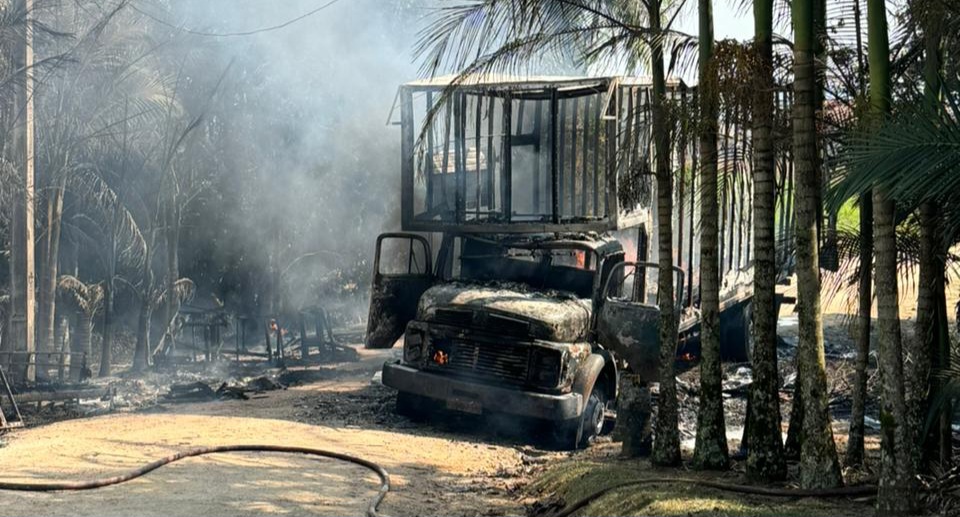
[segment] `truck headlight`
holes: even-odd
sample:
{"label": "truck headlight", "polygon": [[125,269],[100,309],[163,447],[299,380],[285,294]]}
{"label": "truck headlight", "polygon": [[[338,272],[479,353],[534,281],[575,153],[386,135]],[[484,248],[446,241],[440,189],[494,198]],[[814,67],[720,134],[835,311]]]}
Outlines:
{"label": "truck headlight", "polygon": [[536,348],[533,353],[533,370],[531,373],[531,381],[537,386],[545,388],[555,388],[558,384],[561,376],[562,362],[562,356],[560,351],[556,350]]}
{"label": "truck headlight", "polygon": [[424,335],[421,331],[409,328],[405,335],[404,342],[404,350],[403,354],[404,362],[410,364],[416,364],[420,362],[423,355],[424,340]]}

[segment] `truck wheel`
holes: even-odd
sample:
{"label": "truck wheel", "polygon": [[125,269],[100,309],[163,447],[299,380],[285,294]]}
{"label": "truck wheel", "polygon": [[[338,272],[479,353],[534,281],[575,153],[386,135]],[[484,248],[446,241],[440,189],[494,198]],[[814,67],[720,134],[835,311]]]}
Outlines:
{"label": "truck wheel", "polygon": [[604,431],[604,404],[596,390],[590,396],[580,417],[559,423],[553,427],[553,445],[557,448],[563,450],[573,450],[585,448],[598,436]]}
{"label": "truck wheel", "polygon": [[396,406],[396,413],[409,419],[415,422],[421,422],[427,419],[430,413],[429,408],[429,402],[427,398],[419,395],[401,391],[397,393]]}

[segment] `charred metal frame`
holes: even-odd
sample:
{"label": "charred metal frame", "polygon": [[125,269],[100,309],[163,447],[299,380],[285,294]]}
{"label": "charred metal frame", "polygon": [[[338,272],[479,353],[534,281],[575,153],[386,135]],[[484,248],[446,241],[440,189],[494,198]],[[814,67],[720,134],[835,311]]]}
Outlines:
{"label": "charred metal frame", "polygon": [[[601,232],[633,227],[650,217],[647,206],[621,190],[649,179],[650,146],[639,135],[649,135],[649,111],[638,99],[649,97],[649,83],[632,79],[605,77],[597,78],[454,83],[455,79],[413,82],[399,88],[401,139],[401,227],[410,232],[498,233]],[[524,146],[532,146],[532,170],[524,187],[517,186],[513,153]],[[528,215],[514,205],[519,192],[530,197],[532,209]],[[681,81],[670,83],[670,96],[680,99],[688,89]],[[624,97],[629,101],[626,113],[623,109]],[[636,97],[638,110],[631,109]]]}

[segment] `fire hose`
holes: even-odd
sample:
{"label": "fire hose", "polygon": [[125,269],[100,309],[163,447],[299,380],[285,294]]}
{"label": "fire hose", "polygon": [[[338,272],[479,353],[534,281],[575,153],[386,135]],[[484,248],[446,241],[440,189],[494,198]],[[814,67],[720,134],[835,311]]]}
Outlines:
{"label": "fire hose", "polygon": [[334,459],[362,466],[378,475],[380,482],[378,493],[369,501],[366,511],[367,517],[379,517],[378,508],[390,489],[389,475],[385,469],[372,461],[342,453],[314,448],[276,445],[223,445],[219,446],[204,447],[175,453],[119,475],[99,479],[82,481],[40,482],[12,482],[0,480],[0,490],[43,492],[58,491],[75,491],[96,489],[126,482],[142,476],[161,467],[186,458],[212,454],[234,452],[273,452],[309,455]]}

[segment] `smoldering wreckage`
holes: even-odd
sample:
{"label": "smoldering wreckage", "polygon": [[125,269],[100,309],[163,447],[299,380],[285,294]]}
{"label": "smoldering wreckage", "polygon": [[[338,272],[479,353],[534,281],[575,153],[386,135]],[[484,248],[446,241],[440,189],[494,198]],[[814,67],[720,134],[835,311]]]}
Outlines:
{"label": "smoldering wreckage", "polygon": [[[664,248],[676,255],[674,313],[679,323],[676,347],[683,437],[692,441],[697,390],[690,388],[700,354],[699,280],[696,276],[699,236],[692,180],[681,186],[674,220],[676,239],[668,245],[649,245],[658,220],[649,173],[651,161],[650,111],[639,107],[650,99],[650,84],[630,77],[463,80],[450,95],[451,77],[407,83],[399,89],[394,113],[402,144],[400,186],[402,231],[382,234],[376,240],[367,328],[347,327],[323,307],[293,315],[240,315],[185,304],[154,372],[144,379],[91,379],[78,383],[64,380],[75,358],[64,352],[35,363],[49,381],[30,386],[4,378],[3,429],[70,417],[118,411],[138,411],[172,404],[269,396],[268,392],[311,380],[336,378],[343,365],[360,361],[364,352],[346,344],[363,342],[366,350],[394,349],[372,382],[395,403],[376,407],[418,421],[442,420],[450,415],[495,416],[524,426],[518,439],[562,450],[584,449],[616,429],[617,410],[624,397],[655,412],[656,387],[644,395],[621,389],[625,375],[644,386],[656,382],[660,352],[657,259]],[[728,361],[725,393],[734,409],[732,425],[742,424],[749,367],[752,299],[751,228],[745,208],[733,202],[724,208],[720,329],[723,360]],[[244,446],[200,449],[174,455],[117,478],[75,483],[0,483],[0,488],[31,490],[87,489],[123,482],[184,457],[235,450],[267,450],[321,455],[356,462],[380,476],[380,489],[366,511],[373,516],[390,487],[389,477],[380,465],[339,452],[299,448]],[[669,96],[689,109],[692,89],[678,80],[669,84]],[[683,165],[695,152],[691,143],[670,158]],[[782,365],[792,364],[790,337],[781,342]],[[10,373],[23,365],[7,354],[2,368]],[[787,287],[777,297],[777,305],[793,303]],[[723,160],[735,169],[740,155],[734,151]],[[836,403],[842,406],[848,396],[839,392]],[[616,437],[643,442],[650,437]]]}

